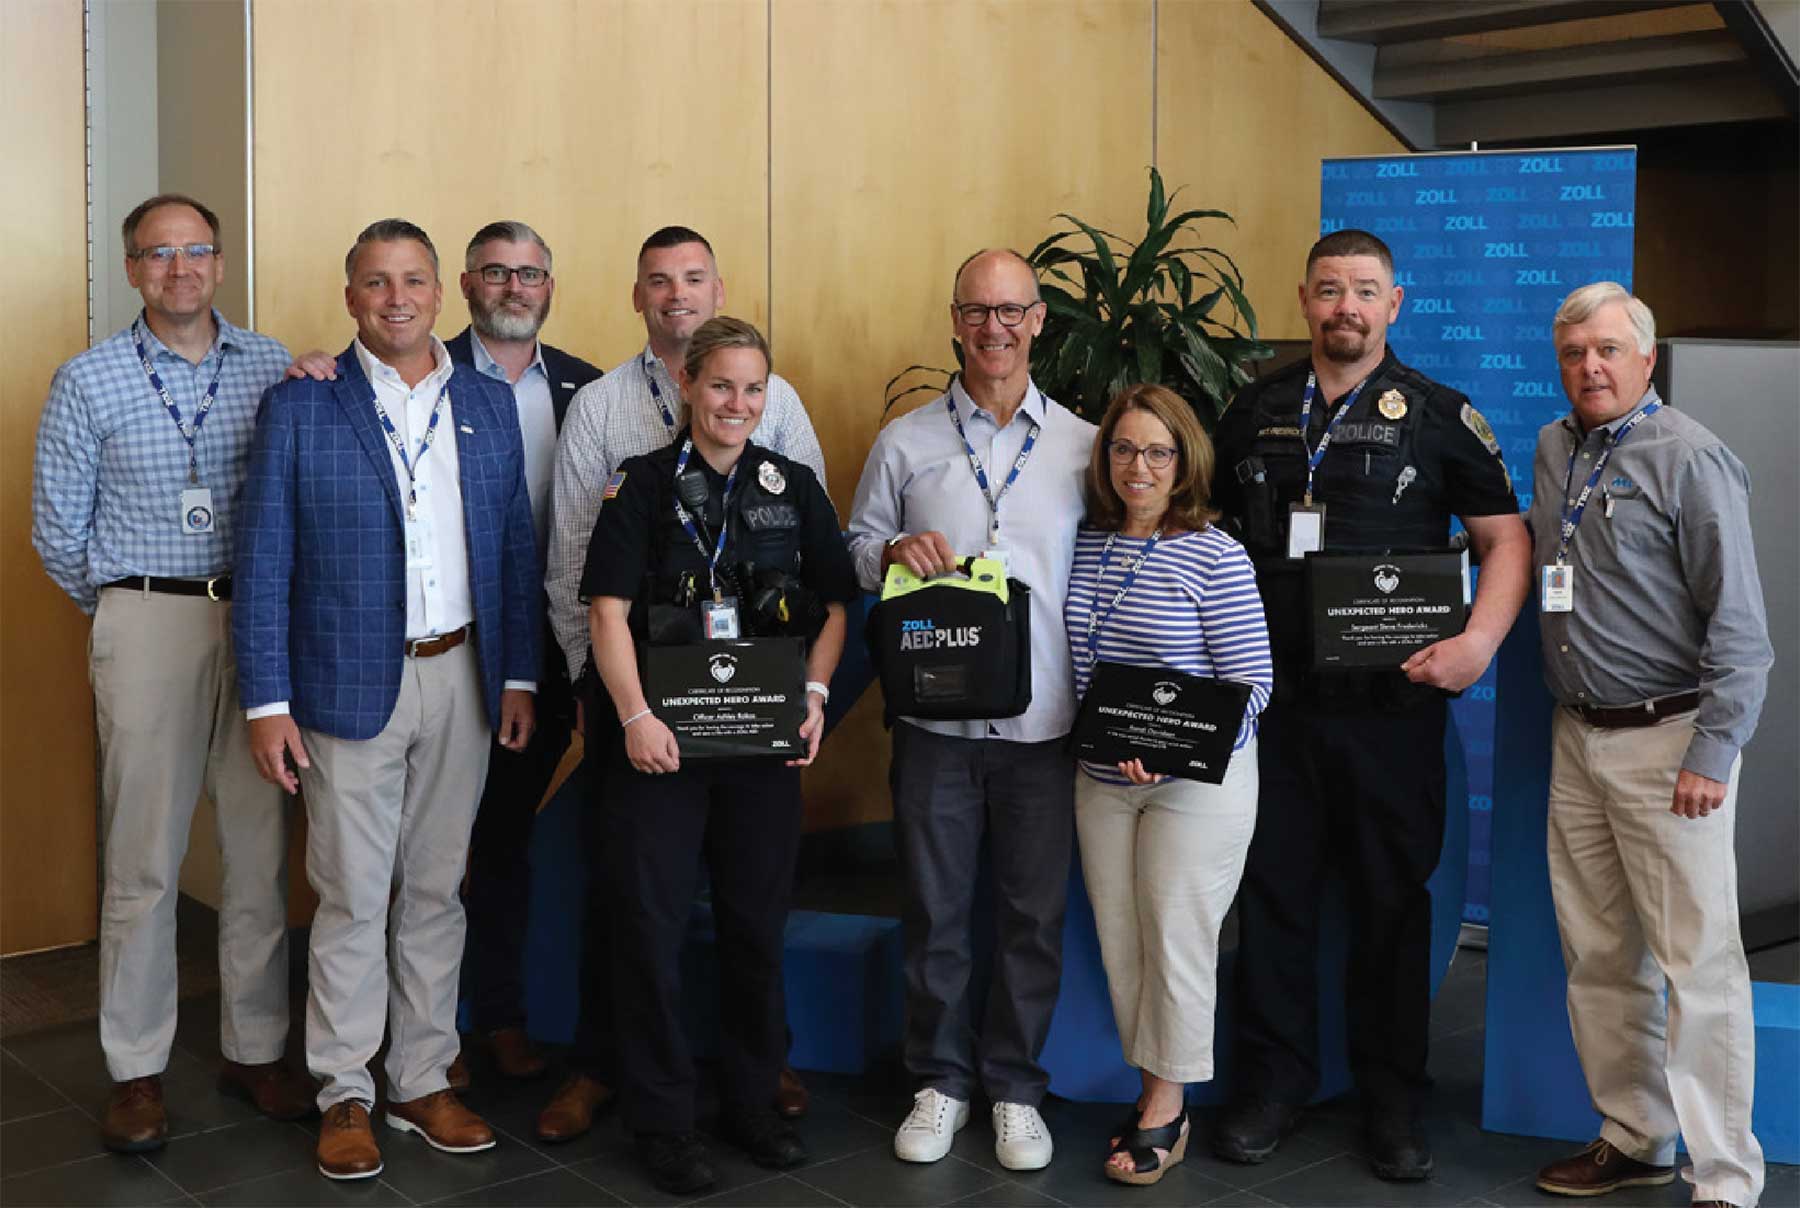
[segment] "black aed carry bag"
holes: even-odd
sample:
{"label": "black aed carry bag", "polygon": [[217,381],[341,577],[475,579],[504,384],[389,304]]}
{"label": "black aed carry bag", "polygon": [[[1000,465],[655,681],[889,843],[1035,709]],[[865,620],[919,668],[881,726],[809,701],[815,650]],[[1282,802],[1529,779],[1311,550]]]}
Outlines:
{"label": "black aed carry bag", "polygon": [[1008,579],[999,561],[978,558],[964,562],[964,573],[922,581],[898,562],[889,568],[881,600],[871,611],[865,634],[882,683],[887,721],[902,716],[933,720],[991,719],[1018,716],[1027,710],[1031,697],[1030,636],[1030,588],[1015,579]]}

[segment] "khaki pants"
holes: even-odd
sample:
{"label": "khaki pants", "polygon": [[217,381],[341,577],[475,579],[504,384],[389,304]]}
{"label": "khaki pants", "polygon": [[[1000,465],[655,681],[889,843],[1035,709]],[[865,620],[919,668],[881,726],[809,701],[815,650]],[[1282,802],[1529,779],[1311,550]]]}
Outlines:
{"label": "khaki pants", "polygon": [[111,588],[101,591],[90,637],[90,677],[95,695],[101,771],[101,836],[104,860],[100,937],[100,1036],[109,1072],[118,1081],[162,1073],[168,1063],[177,1017],[175,907],[194,809],[202,790],[215,804],[223,877],[219,930],[222,1053],[227,1059],[255,1065],[281,1057],[288,1029],[285,856],[287,811],[281,789],[260,780],[250,755],[230,638],[230,605],[196,597]]}
{"label": "khaki pants", "polygon": [[1680,715],[1643,728],[1607,729],[1590,726],[1566,709],[1554,714],[1547,846],[1552,889],[1568,974],[1568,1005],[1573,1035],[1596,1109],[1605,1117],[1600,1135],[1630,1157],[1662,1165],[1672,1161],[1678,1132],[1688,1145],[1695,1199],[1721,1199],[1742,1207],[1757,1202],[1765,1179],[1762,1150],[1751,1130],[1754,1066],[1754,1035],[1750,983],[1739,929],[1734,838],[1739,767],[1734,767],[1724,806],[1703,819],[1688,819],[1669,812],[1680,764],[1693,732],[1694,713]]}
{"label": "khaki pants", "polygon": [[389,1099],[406,1101],[447,1088],[446,1070],[460,1048],[455,1019],[465,920],[458,892],[492,741],[473,642],[432,658],[405,660],[397,704],[384,731],[368,741],[347,741],[307,729],[301,735],[312,766],[300,772],[308,813],[307,873],[320,901],[312,926],[306,1044],[309,1069],[323,1083],[318,1098],[321,1111],[346,1098],[373,1104],[375,1088],[366,1066],[379,1050],[385,1027],[389,1044],[385,1065]]}
{"label": "khaki pants", "polygon": [[1203,1082],[1212,1079],[1219,933],[1239,885],[1255,823],[1258,789],[1257,743],[1254,739],[1234,753],[1220,786],[1172,778],[1150,786],[1113,785],[1076,772],[1075,810],[1083,872],[1092,905],[1122,1052],[1128,1064],[1175,1083]]}

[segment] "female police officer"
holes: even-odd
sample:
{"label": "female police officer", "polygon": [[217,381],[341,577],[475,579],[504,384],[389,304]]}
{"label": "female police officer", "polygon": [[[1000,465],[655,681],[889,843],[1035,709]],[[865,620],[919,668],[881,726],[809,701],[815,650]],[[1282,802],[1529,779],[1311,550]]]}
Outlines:
{"label": "female police officer", "polygon": [[[768,345],[752,324],[718,316],[697,329],[677,376],[691,424],[665,449],[625,461],[606,486],[583,577],[595,662],[622,726],[622,743],[605,757],[604,816],[617,904],[613,983],[620,1036],[625,1118],[654,1183],[667,1192],[686,1195],[715,1181],[708,1157],[693,1131],[695,1077],[680,1017],[679,957],[702,853],[710,875],[721,974],[720,1133],[761,1165],[780,1169],[804,1160],[806,1152],[793,1130],[769,1109],[786,1049],[781,947],[803,813],[797,768],[811,762],[823,733],[823,701],[845,637],[844,607],[858,589],[832,505],[810,469],[751,444],[770,370]],[[803,757],[683,761],[674,734],[649,706],[640,682],[635,643],[678,644],[736,636],[808,638],[806,716],[797,736]]]}

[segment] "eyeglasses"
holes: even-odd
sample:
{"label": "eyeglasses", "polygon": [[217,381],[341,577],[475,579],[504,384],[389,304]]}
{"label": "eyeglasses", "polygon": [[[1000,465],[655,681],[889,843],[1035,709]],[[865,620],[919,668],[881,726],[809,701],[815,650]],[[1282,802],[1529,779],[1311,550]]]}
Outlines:
{"label": "eyeglasses", "polygon": [[1028,304],[1007,303],[995,305],[953,303],[953,310],[961,323],[969,327],[978,327],[984,325],[990,313],[997,317],[1002,326],[1009,328],[1018,326],[1033,308],[1042,304],[1041,300]]}
{"label": "eyeglasses", "polygon": [[543,284],[550,276],[549,271],[535,266],[510,267],[506,265],[494,263],[482,266],[477,271],[485,283],[498,286],[507,284],[510,278],[516,275],[521,285],[533,287]]}
{"label": "eyeglasses", "polygon": [[1152,445],[1140,447],[1129,441],[1118,439],[1108,443],[1107,450],[1112,463],[1121,466],[1130,466],[1140,454],[1151,469],[1158,470],[1167,468],[1175,461],[1178,452],[1175,448],[1164,445]]}
{"label": "eyeglasses", "polygon": [[129,254],[130,258],[141,261],[146,260],[155,265],[165,267],[172,264],[179,255],[192,263],[209,261],[219,250],[212,243],[196,243],[185,245],[159,245],[135,250]]}

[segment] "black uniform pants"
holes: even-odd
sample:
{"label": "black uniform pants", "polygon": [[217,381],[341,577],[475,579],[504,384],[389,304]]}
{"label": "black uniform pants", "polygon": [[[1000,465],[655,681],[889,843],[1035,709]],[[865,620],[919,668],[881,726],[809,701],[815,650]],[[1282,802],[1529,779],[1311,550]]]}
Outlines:
{"label": "black uniform pants", "polygon": [[[977,1086],[993,1100],[1037,1105],[1047,1089],[1048,1075],[1039,1062],[1060,988],[1064,914],[1073,848],[1074,764],[1061,740],[1031,743],[946,737],[902,721],[894,726],[891,777],[897,845],[904,882],[903,930],[907,1012],[903,1059],[920,1085],[966,1101]],[[984,836],[988,840],[994,889],[993,973],[978,1034],[973,1025],[970,986],[973,965],[972,932],[979,857]]]}
{"label": "black uniform pants", "polygon": [[1429,1084],[1426,1069],[1429,1029],[1431,902],[1425,886],[1440,858],[1445,818],[1445,703],[1431,701],[1402,712],[1326,712],[1302,704],[1273,704],[1261,715],[1258,818],[1240,894],[1240,946],[1236,961],[1237,1098],[1304,1104],[1319,1083],[1317,970],[1322,883],[1333,864],[1343,872],[1349,916],[1346,1021],[1351,1069],[1368,1108],[1378,1111],[1417,1109]]}
{"label": "black uniform pants", "polygon": [[467,924],[462,990],[475,1030],[485,1033],[526,1023],[522,968],[531,893],[529,846],[536,811],[572,739],[572,707],[565,682],[557,678],[545,684],[536,705],[537,724],[527,748],[516,753],[493,741],[488,771],[470,839],[468,862],[469,880],[464,902]]}
{"label": "black uniform pants", "polygon": [[802,813],[799,772],[772,759],[686,763],[677,773],[650,775],[616,762],[610,769],[604,810],[614,901],[612,984],[626,1126],[637,1133],[687,1131],[694,1125],[695,1071],[682,1023],[680,971],[681,954],[704,857],[711,885],[720,978],[719,1091],[724,1111],[764,1110],[775,1093],[787,1046],[782,965],[784,933],[799,845]]}

